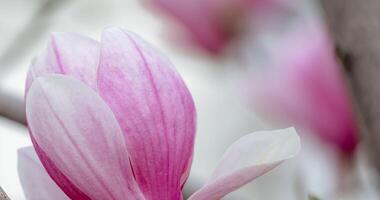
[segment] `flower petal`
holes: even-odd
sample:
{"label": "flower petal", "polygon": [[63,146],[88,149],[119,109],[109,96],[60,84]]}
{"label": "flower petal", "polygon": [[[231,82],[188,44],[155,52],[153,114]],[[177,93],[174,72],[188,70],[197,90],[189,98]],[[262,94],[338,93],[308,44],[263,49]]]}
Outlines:
{"label": "flower petal", "polygon": [[229,41],[232,35],[227,31],[233,31],[226,29],[232,27],[224,27],[221,20],[224,16],[220,8],[223,3],[219,1],[199,0],[186,1],[170,0],[149,0],[153,5],[170,15],[182,25],[186,30],[191,41],[189,42],[194,42],[201,47],[213,54],[217,54],[220,53]]}
{"label": "flower petal", "polygon": [[82,81],[94,89],[96,89],[96,79],[97,67],[99,59],[99,43],[93,39],[74,33],[53,33],[50,38],[50,41],[44,53],[33,61],[28,73],[28,77],[26,83],[26,90],[27,92],[35,78],[45,74],[52,73],[65,74],[76,78]]}
{"label": "flower petal", "polygon": [[283,161],[289,159],[297,154],[300,148],[300,140],[294,128],[288,128],[288,129],[269,131],[263,131],[252,133],[241,138],[229,147],[213,174],[210,180],[206,183],[204,187],[191,196],[189,200],[210,200],[219,199],[231,192],[237,189],[269,171],[278,165]]}
{"label": "flower petal", "polygon": [[276,123],[290,125],[302,128],[316,135],[323,141],[332,145],[342,152],[348,155],[352,155],[356,148],[359,141],[358,126],[352,104],[351,98],[344,79],[344,75],[337,61],[332,43],[329,38],[325,27],[313,25],[311,28],[300,27],[284,35],[273,52],[274,58],[275,62],[270,64],[272,68],[266,66],[266,70],[259,71],[255,71],[250,87],[251,98],[257,111],[264,116]]}
{"label": "flower petal", "polygon": [[20,180],[27,200],[49,200],[53,199],[56,200],[70,200],[65,194],[56,184],[51,178],[48,174],[45,169],[42,165],[33,147],[26,147],[18,150],[18,169]]}
{"label": "flower petal", "polygon": [[150,45],[132,33],[118,28],[110,28],[105,30],[102,37],[100,62],[98,74],[98,85],[99,93],[112,109],[124,133],[132,165],[136,179],[144,193],[148,199],[180,199],[182,186],[187,177],[187,171],[191,164],[195,133],[195,110],[192,98],[184,83],[167,58],[162,55]]}
{"label": "flower petal", "polygon": [[[185,33],[185,39],[191,40],[189,42],[196,44],[208,52],[215,55],[221,54],[230,43],[237,39],[242,39],[243,34],[249,28],[257,29],[257,19],[263,18],[263,14],[273,14],[272,12],[283,5],[282,0],[190,0],[146,0],[147,4],[156,8],[166,14],[182,26],[178,28],[184,28],[185,31],[177,32],[181,34]],[[285,4],[288,5],[289,1]]]}
{"label": "flower petal", "polygon": [[46,75],[36,79],[32,85],[26,100],[26,111],[30,131],[35,148],[44,166],[53,179],[70,198],[77,199],[121,199],[128,197],[135,199],[144,199],[133,177],[126,146],[122,132],[112,112],[100,97],[91,89],[79,81],[75,79],[61,75]]}

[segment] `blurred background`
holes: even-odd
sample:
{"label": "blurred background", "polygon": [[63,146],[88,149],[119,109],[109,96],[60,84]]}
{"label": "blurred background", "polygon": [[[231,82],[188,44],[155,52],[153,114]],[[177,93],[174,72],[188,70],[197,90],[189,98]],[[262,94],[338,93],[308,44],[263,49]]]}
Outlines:
{"label": "blurred background", "polygon": [[[277,68],[283,65],[310,66],[317,68],[316,75],[320,70],[319,65],[335,67],[333,55],[325,52],[333,52],[328,39],[319,43],[312,41],[319,41],[318,31],[323,25],[318,2],[311,0],[275,0],[266,5],[255,5],[253,10],[242,11],[240,7],[229,7],[237,10],[223,10],[222,24],[223,36],[212,32],[203,34],[194,29],[193,25],[211,27],[205,22],[209,16],[201,12],[209,13],[214,11],[197,8],[180,1],[187,8],[192,17],[183,16],[168,5],[175,1],[100,0],[0,0],[0,112],[4,116],[0,116],[0,185],[13,200],[24,199],[17,172],[17,149],[31,144],[23,115],[24,87],[27,71],[32,59],[44,50],[51,32],[76,32],[99,40],[103,28],[109,26],[121,26],[136,33],[157,47],[169,57],[187,84],[194,98],[198,114],[198,126],[194,159],[190,179],[186,187],[190,191],[201,186],[215,167],[227,147],[239,137],[257,130],[293,125],[301,132],[303,147],[300,155],[289,161],[230,195],[227,199],[266,199],[270,200],[319,199],[378,199],[370,180],[372,169],[368,168],[365,156],[360,157],[360,147],[356,146],[358,136],[344,133],[344,139],[337,138],[337,125],[330,129],[324,128],[325,124],[314,126],[303,126],[311,121],[326,117],[328,124],[339,124],[325,116],[349,108],[328,110],[325,104],[311,101],[318,97],[300,93],[313,90],[309,88],[294,89],[293,85],[301,85],[309,80],[313,81],[313,77],[305,76],[305,82],[294,83],[293,79],[288,83],[286,78],[281,82],[283,76],[292,77],[292,72],[276,72]],[[345,84],[332,81],[330,85],[324,86],[320,95],[328,99],[331,93],[337,93],[338,97],[330,99],[350,98],[338,89],[331,91],[335,84]],[[272,115],[266,107],[276,108],[273,115],[281,117],[265,116]],[[297,115],[298,109],[313,114]],[[273,99],[281,100],[268,105],[262,104]],[[303,132],[323,132],[321,138],[319,134],[303,134]],[[211,42],[208,36],[214,39],[220,36],[219,41]],[[323,83],[330,83],[330,78],[323,79]],[[310,56],[324,54],[320,59]],[[220,0],[218,4],[234,2]],[[307,73],[309,71],[295,70],[295,72]],[[260,90],[273,91],[269,94]],[[322,59],[330,60],[325,62],[318,62]],[[193,1],[200,5],[203,1]],[[328,49],[313,50],[320,47]],[[332,118],[339,118],[335,113]],[[324,142],[331,138],[332,142]],[[273,70],[268,72],[267,67]]]}

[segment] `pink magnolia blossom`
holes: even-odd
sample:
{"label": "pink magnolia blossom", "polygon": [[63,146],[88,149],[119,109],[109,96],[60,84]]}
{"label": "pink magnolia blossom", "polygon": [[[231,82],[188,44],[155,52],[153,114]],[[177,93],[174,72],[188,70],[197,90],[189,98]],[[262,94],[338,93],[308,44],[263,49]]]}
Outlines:
{"label": "pink magnolia blossom", "polygon": [[[26,85],[26,110],[29,130],[34,148],[24,148],[19,151],[19,173],[27,199],[87,199],[178,200],[182,199],[182,188],[188,177],[192,161],[196,122],[195,107],[191,96],[185,84],[168,59],[149,44],[131,32],[118,28],[108,28],[103,33],[100,43],[80,35],[69,33],[53,34],[47,49],[31,66]],[[195,200],[218,199],[268,171],[295,154],[299,148],[299,139],[293,128],[284,130],[261,132],[245,136],[230,147],[210,180],[189,199]]]}
{"label": "pink magnolia blossom", "polygon": [[254,18],[265,12],[274,5],[278,5],[281,0],[190,0],[146,0],[155,7],[166,13],[182,25],[191,41],[195,43],[207,51],[213,54],[218,54],[234,39],[239,36],[252,17]]}
{"label": "pink magnolia blossom", "polygon": [[329,143],[346,154],[353,153],[358,143],[358,129],[349,92],[346,85],[342,68],[335,55],[333,46],[324,27],[315,27],[308,29],[303,27],[291,33],[290,36],[284,36],[283,42],[276,43],[274,63],[266,68],[261,70],[257,70],[251,79],[250,86],[250,95],[258,111],[263,115],[280,123],[291,124],[299,128],[305,129],[319,137],[323,141]]}

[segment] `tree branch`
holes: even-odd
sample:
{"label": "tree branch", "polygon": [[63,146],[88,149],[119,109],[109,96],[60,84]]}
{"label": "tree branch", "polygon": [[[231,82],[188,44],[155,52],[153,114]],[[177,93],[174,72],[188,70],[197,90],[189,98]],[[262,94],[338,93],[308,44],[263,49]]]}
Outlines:
{"label": "tree branch", "polygon": [[2,116],[12,120],[20,123],[21,124],[26,125],[26,119],[23,102],[23,99],[15,95],[10,94],[9,92],[5,91],[0,88],[0,116]]}
{"label": "tree branch", "polygon": [[0,200],[10,200],[10,199],[1,187],[0,188]]}

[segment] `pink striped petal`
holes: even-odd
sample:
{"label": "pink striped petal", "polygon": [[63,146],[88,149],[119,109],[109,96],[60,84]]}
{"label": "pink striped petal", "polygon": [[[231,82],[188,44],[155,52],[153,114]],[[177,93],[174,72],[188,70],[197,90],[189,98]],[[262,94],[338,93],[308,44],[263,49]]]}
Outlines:
{"label": "pink striped petal", "polygon": [[188,175],[187,171],[191,164],[195,132],[195,110],[192,98],[183,81],[166,57],[140,38],[130,32],[116,28],[109,28],[104,31],[102,36],[100,62],[98,76],[98,85],[99,93],[112,109],[124,133],[133,169],[138,183],[148,199],[181,199],[181,188]]}
{"label": "pink striped petal", "polygon": [[69,197],[73,199],[123,199],[127,197],[133,199],[144,199],[134,179],[129,160],[128,153],[122,132],[112,112],[104,102],[92,89],[75,79],[59,75],[46,75],[36,79],[32,85],[26,100],[26,111],[31,135],[36,151],[49,174]]}
{"label": "pink striped petal", "polygon": [[29,70],[26,85],[26,91],[29,89],[34,79],[42,75],[52,73],[65,74],[76,78],[82,81],[94,89],[96,89],[96,79],[97,67],[99,59],[99,43],[93,39],[74,33],[53,33],[50,38],[50,41],[45,51],[38,57],[34,60]]}
{"label": "pink striped petal", "polygon": [[231,192],[237,189],[269,171],[285,160],[292,158],[297,154],[300,148],[300,140],[294,128],[288,128],[288,129],[269,131],[263,131],[252,133],[241,138],[229,147],[213,174],[210,180],[205,185],[205,186],[191,196],[188,200],[214,200],[219,199]]}
{"label": "pink striped petal", "polygon": [[70,200],[65,194],[56,184],[51,178],[48,174],[45,169],[42,165],[33,147],[26,147],[18,150],[18,168],[19,176],[24,192],[26,199],[31,200]]}

